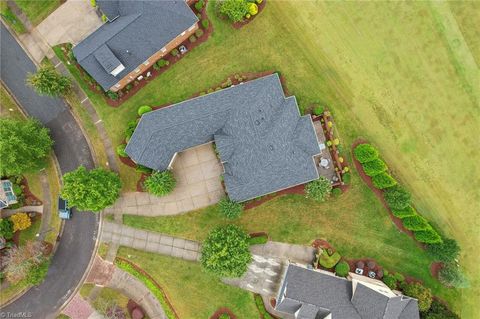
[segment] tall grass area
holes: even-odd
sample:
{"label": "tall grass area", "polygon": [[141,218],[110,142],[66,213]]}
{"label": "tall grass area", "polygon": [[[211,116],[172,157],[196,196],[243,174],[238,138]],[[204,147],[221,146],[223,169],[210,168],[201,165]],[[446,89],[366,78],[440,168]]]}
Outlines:
{"label": "tall grass area", "polygon": [[254,302],[253,294],[239,288],[227,285],[223,283],[217,278],[203,271],[199,263],[192,262],[170,257],[148,253],[124,247],[120,247],[117,255],[135,263],[148,273],[160,284],[171,301],[180,318],[185,319],[208,318],[220,307],[226,307],[232,310],[236,314],[238,318],[258,318],[259,315]]}
{"label": "tall grass area", "polygon": [[[126,123],[134,118],[139,105],[156,105],[181,101],[195,93],[217,84],[233,73],[278,70],[285,78],[289,91],[296,96],[301,107],[305,108],[315,102],[328,105],[335,116],[343,144],[349,145],[359,136],[368,139],[378,147],[396,176],[414,195],[414,200],[420,212],[447,235],[457,239],[463,249],[461,261],[473,284],[452,300],[457,311],[461,311],[463,318],[475,317],[475,302],[480,292],[478,255],[474,253],[480,242],[480,235],[478,231],[480,188],[478,161],[478,137],[480,132],[478,66],[471,64],[471,56],[478,58],[478,27],[474,22],[480,7],[478,2],[439,3],[421,2],[374,2],[272,1],[255,21],[240,30],[235,30],[226,22],[218,20],[213,13],[214,1],[210,1],[207,9],[215,30],[208,41],[190,52],[176,65],[154,80],[119,108],[111,108],[100,98],[93,97],[96,108],[104,121],[115,146],[122,141]],[[360,211],[355,202],[346,203],[355,214]],[[341,227],[337,237],[350,235]],[[348,225],[349,219],[341,219],[338,223]],[[369,224],[374,227],[375,219],[370,219]],[[375,233],[367,227],[363,231]]]}

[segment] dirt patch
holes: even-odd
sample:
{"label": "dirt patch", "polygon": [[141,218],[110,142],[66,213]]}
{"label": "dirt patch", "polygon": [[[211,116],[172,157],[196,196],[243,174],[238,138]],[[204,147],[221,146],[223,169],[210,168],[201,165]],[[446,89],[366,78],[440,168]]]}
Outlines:
{"label": "dirt patch", "polygon": [[231,319],[236,319],[237,317],[229,308],[223,307],[221,308],[220,308],[208,319],[217,319],[223,314],[227,314],[230,318]]}
{"label": "dirt patch", "polygon": [[294,194],[305,195],[305,184],[300,185],[296,186],[286,189],[270,194],[249,201],[244,205],[244,209],[247,210],[261,205],[266,202],[275,198],[281,196],[288,194]]}
{"label": "dirt patch", "polygon": [[433,262],[430,266],[430,271],[432,276],[438,280],[439,271],[444,267],[444,266],[443,262]]}
{"label": "dirt patch", "polygon": [[233,23],[233,27],[236,29],[239,29],[250,23],[257,17],[258,17],[265,7],[266,5],[267,0],[264,0],[262,3],[258,4],[257,3],[258,9],[258,11],[256,15],[252,16],[248,19],[246,18],[242,21]]}
{"label": "dirt patch", "polygon": [[143,186],[146,179],[149,175],[144,173],[143,172],[138,181],[136,187],[136,191],[139,192],[146,192],[146,191]]}
{"label": "dirt patch", "polygon": [[365,140],[359,139],[353,143],[351,148],[352,154],[352,158],[356,169],[358,173],[364,182],[372,191],[380,201],[384,207],[386,209],[391,220],[398,229],[412,238],[416,242],[418,246],[424,249],[425,245],[415,240],[413,232],[405,228],[400,218],[394,216],[390,208],[387,204],[384,198],[382,190],[375,188],[372,181],[371,177],[366,175],[361,164],[353,155],[353,151],[356,146],[365,143],[369,143]]}

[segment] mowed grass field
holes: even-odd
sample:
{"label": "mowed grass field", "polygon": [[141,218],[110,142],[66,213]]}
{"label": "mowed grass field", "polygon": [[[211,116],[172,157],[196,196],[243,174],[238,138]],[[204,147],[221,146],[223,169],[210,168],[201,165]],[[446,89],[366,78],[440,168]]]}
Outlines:
{"label": "mowed grass field", "polygon": [[37,25],[51,13],[61,4],[61,0],[15,0],[16,3],[26,15],[33,25]]}
{"label": "mowed grass field", "polygon": [[[239,31],[214,16],[212,1],[208,9],[215,30],[210,40],[194,50],[167,72],[153,81],[119,108],[114,109],[106,105],[101,98],[92,96],[98,111],[105,122],[114,145],[121,142],[126,123],[134,118],[138,106],[146,104],[157,105],[169,102],[177,102],[220,82],[233,73],[273,70],[280,71],[286,80],[289,91],[296,96],[302,109],[315,102],[327,105],[333,111],[344,144],[349,145],[358,137],[366,138],[377,146],[398,179],[414,194],[415,204],[422,213],[447,235],[457,238],[463,249],[461,261],[472,281],[472,287],[455,300],[455,307],[467,319],[475,316],[474,306],[480,293],[478,275],[480,262],[476,249],[480,243],[480,215],[479,210],[480,194],[478,137],[480,132],[478,67],[479,49],[478,2],[437,3],[421,2],[400,3],[372,2],[269,1],[265,11],[251,24]],[[122,175],[128,180],[132,180],[130,171],[122,165]]]}

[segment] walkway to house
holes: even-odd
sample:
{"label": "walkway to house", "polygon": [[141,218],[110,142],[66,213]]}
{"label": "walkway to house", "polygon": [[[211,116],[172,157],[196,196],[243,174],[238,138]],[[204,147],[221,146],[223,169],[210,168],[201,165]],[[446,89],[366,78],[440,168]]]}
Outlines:
{"label": "walkway to house", "polygon": [[109,214],[126,214],[148,216],[159,216],[174,215],[205,207],[217,203],[225,194],[220,180],[220,176],[223,170],[220,163],[215,154],[212,144],[205,144],[180,152],[176,158],[173,165],[173,173],[175,176],[177,184],[173,192],[166,196],[158,197],[147,193],[137,192],[124,193],[116,203],[111,207],[104,209],[104,213]]}
{"label": "walkway to house", "polygon": [[192,261],[198,261],[200,257],[200,243],[159,233],[137,229],[115,223],[105,221],[104,223],[100,240],[107,243],[111,243],[129,247],[149,252],[170,256]]}
{"label": "walkway to house", "polygon": [[91,305],[78,293],[77,293],[62,312],[64,314],[68,316],[72,319],[97,319],[104,318],[102,315],[95,311]]}
{"label": "walkway to house", "polygon": [[90,5],[90,1],[68,0],[58,8],[39,24],[36,28],[50,46],[54,46],[63,43],[70,43],[77,44],[84,39],[95,30],[103,24],[100,16],[96,14],[96,9]]}

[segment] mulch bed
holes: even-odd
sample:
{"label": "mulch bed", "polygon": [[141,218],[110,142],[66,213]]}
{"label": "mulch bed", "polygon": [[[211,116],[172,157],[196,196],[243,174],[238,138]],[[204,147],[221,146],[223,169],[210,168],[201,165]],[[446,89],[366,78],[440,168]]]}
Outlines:
{"label": "mulch bed", "polygon": [[149,174],[142,173],[139,180],[137,182],[136,187],[136,191],[139,192],[146,192],[146,191],[143,186],[146,179],[149,175]]}
{"label": "mulch bed", "polygon": [[220,308],[208,319],[218,319],[222,314],[226,314],[232,319],[237,319],[237,317],[229,308],[223,307],[221,308]]}
{"label": "mulch bed", "polygon": [[157,287],[162,293],[165,298],[166,302],[167,302],[174,313],[176,318],[180,318],[177,312],[165,291],[151,275],[145,271],[140,267],[134,263],[128,260],[118,256],[117,255],[116,259],[129,264],[137,271],[144,275],[145,276],[154,283]]}
{"label": "mulch bed", "polygon": [[444,267],[444,266],[443,262],[433,262],[430,266],[430,271],[432,276],[438,280],[439,271]]}
{"label": "mulch bed", "polygon": [[318,249],[318,248],[325,249],[330,249],[335,250],[335,249],[328,241],[321,239],[317,239],[312,242],[311,246]]}
{"label": "mulch bed", "polygon": [[25,200],[24,198],[25,203],[23,203],[27,206],[39,206],[43,204],[43,203],[38,197],[33,194],[29,188],[28,182],[26,178],[23,178],[21,182],[22,190]]}
{"label": "mulch bed", "polygon": [[286,189],[270,194],[263,196],[258,199],[254,199],[250,201],[249,201],[244,205],[244,209],[247,210],[261,205],[266,202],[275,198],[281,196],[288,194],[294,194],[305,195],[305,184],[300,185],[296,186]]}
{"label": "mulch bed", "polygon": [[233,27],[236,29],[239,29],[250,23],[262,12],[266,5],[267,0],[264,0],[262,3],[258,4],[257,3],[258,9],[258,11],[256,15],[250,17],[250,19],[244,18],[244,20],[242,21],[233,23]]}
{"label": "mulch bed", "polygon": [[353,143],[351,148],[352,154],[352,158],[356,169],[362,179],[377,197],[388,212],[389,216],[391,220],[400,231],[406,234],[416,241],[419,247],[423,248],[426,246],[421,243],[415,240],[413,232],[405,228],[400,218],[394,216],[390,208],[387,204],[385,200],[383,195],[383,191],[374,187],[371,177],[367,176],[363,170],[361,163],[357,161],[353,155],[353,151],[357,145],[365,143],[369,143],[365,140],[359,139]]}

